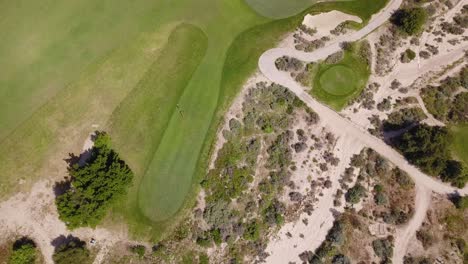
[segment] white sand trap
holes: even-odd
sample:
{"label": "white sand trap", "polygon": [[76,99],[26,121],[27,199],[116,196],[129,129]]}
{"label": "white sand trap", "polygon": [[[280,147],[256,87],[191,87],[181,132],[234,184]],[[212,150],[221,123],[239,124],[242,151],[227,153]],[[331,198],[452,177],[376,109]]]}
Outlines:
{"label": "white sand trap", "polygon": [[330,34],[330,30],[332,30],[341,23],[347,21],[353,21],[358,23],[362,23],[362,21],[359,17],[351,15],[338,11],[333,10],[329,12],[317,14],[318,15],[313,15],[307,14],[304,18],[302,24],[311,28],[317,28],[317,33],[313,36],[325,36]]}

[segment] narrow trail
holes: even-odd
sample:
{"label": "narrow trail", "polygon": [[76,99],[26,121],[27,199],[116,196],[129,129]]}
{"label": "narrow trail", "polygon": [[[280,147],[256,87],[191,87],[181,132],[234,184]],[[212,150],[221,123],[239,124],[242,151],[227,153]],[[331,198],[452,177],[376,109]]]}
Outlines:
{"label": "narrow trail", "polygon": [[[463,195],[468,194],[468,186],[462,189],[456,188],[443,183],[435,178],[422,173],[419,169],[412,165],[400,154],[390,146],[380,139],[372,135],[362,127],[351,121],[343,117],[332,109],[325,105],[319,102],[306,92],[303,87],[294,80],[288,73],[279,71],[275,65],[275,60],[280,57],[285,56],[294,57],[306,62],[312,62],[320,60],[340,50],[340,43],[343,41],[339,39],[327,46],[310,53],[299,51],[292,48],[277,48],[271,49],[262,54],[259,60],[259,67],[261,72],[271,81],[287,87],[292,92],[309,107],[315,111],[321,118],[326,126],[330,128],[333,132],[339,135],[347,134],[351,135],[365,146],[373,149],[406,172],[412,177],[416,184],[426,187],[429,190],[442,194],[448,194],[456,192]],[[387,21],[391,15],[400,5],[403,0],[392,0],[379,14],[375,15],[371,21],[365,27],[349,36],[346,36],[346,41],[355,41],[360,39]]]}
{"label": "narrow trail", "polygon": [[[341,49],[340,44],[344,41],[355,41],[359,40],[388,21],[393,12],[398,9],[403,0],[391,0],[386,7],[377,14],[373,16],[370,22],[360,30],[350,35],[344,36],[335,40],[328,45],[311,53],[296,50],[293,48],[277,48],[271,49],[263,53],[260,58],[258,64],[260,71],[271,81],[286,87],[308,106],[312,109],[319,115],[322,122],[326,127],[339,136],[346,136],[351,137],[364,146],[371,148],[410,175],[416,185],[416,189],[415,214],[408,224],[397,230],[395,245],[395,252],[393,259],[393,263],[402,263],[408,245],[410,240],[414,235],[424,220],[431,198],[431,192],[442,194],[448,194],[457,193],[461,195],[468,195],[468,186],[462,189],[456,188],[443,183],[435,178],[425,174],[411,164],[399,153],[380,139],[372,135],[363,127],[345,118],[327,106],[319,102],[306,92],[303,87],[292,78],[288,73],[279,71],[275,66],[275,62],[277,58],[284,56],[294,57],[307,63],[322,60]],[[309,250],[315,250],[315,248],[309,248]]]}
{"label": "narrow trail", "polygon": [[413,216],[409,222],[403,227],[397,229],[395,242],[394,249],[393,262],[397,264],[402,263],[408,247],[411,238],[415,235],[417,231],[424,221],[428,209],[430,205],[431,199],[431,192],[424,187],[416,185],[415,211]]}

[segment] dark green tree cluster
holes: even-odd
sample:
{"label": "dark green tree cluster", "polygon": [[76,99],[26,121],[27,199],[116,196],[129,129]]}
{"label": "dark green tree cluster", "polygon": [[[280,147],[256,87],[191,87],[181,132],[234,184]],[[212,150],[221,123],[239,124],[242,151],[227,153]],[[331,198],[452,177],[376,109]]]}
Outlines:
{"label": "dark green tree cluster", "polygon": [[393,255],[393,244],[389,238],[385,238],[387,239],[377,239],[372,242],[372,246],[375,253],[381,260],[382,262],[380,263],[391,263],[391,259]]}
{"label": "dark green tree cluster", "polygon": [[391,113],[388,117],[384,122],[383,127],[384,130],[387,131],[402,129],[416,123],[418,123],[426,118],[427,118],[422,109],[418,107],[407,108],[399,109]]}
{"label": "dark green tree cluster", "polygon": [[422,89],[422,97],[425,105],[429,112],[435,117],[440,120],[455,123],[461,123],[468,122],[468,93],[464,89],[460,94],[459,92],[462,87],[468,90],[468,67],[464,67],[457,75],[448,77],[443,80],[439,86],[428,86]]}
{"label": "dark green tree cluster", "polygon": [[345,197],[346,201],[352,204],[355,204],[360,202],[361,198],[365,196],[366,194],[366,189],[359,183],[358,183],[353,186],[353,187],[349,189],[345,195]]}
{"label": "dark green tree cluster", "polygon": [[453,203],[454,203],[457,209],[463,210],[468,209],[468,196],[458,196],[453,199]]}
{"label": "dark green tree cluster", "polygon": [[73,239],[68,241],[56,249],[53,255],[53,259],[55,264],[91,264],[93,261],[90,256],[90,252],[86,247],[85,242],[81,241],[77,239]]}
{"label": "dark green tree cluster", "polygon": [[29,264],[36,263],[37,259],[37,251],[35,243],[31,240],[26,238],[22,238],[18,240],[13,244],[13,250],[8,260],[8,264]]}
{"label": "dark green tree cluster", "polygon": [[451,159],[450,146],[451,137],[446,127],[433,127],[423,124],[421,124],[411,129],[395,140],[394,144],[403,154],[409,161],[417,166],[427,173],[435,176],[439,176],[442,180],[453,183],[451,184],[458,187],[463,187],[468,179],[468,175],[462,164],[458,161]]}
{"label": "dark green tree cluster", "polygon": [[129,167],[110,146],[110,138],[105,132],[96,132],[95,142],[91,151],[91,155],[85,165],[81,166],[77,164],[72,165],[69,169],[69,173],[71,177],[71,188],[61,195],[57,196],[56,203],[60,218],[70,228],[74,228],[82,226],[89,226],[94,227],[103,219],[111,205],[125,194],[127,189],[130,185],[133,177],[133,173]]}
{"label": "dark green tree cluster", "polygon": [[400,31],[406,33],[404,34],[413,35],[419,33],[422,29],[427,19],[427,13],[425,9],[418,7],[412,8],[406,8],[397,10],[392,16],[391,21],[393,24],[397,26]]}
{"label": "dark green tree cluster", "polygon": [[342,219],[339,219],[334,222],[333,226],[328,233],[325,240],[322,243],[316,250],[314,253],[310,251],[306,251],[301,254],[300,257],[303,261],[303,263],[312,263],[316,264],[325,263],[340,263],[345,264],[350,263],[349,258],[341,254],[339,248],[343,245],[345,241],[344,230],[345,224]]}

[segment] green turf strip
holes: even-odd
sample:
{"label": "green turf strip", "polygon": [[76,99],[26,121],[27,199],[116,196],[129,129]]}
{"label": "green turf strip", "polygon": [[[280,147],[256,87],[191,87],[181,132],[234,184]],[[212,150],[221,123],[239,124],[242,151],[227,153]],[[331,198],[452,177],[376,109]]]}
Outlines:
{"label": "green turf strip", "polygon": [[273,18],[284,18],[292,16],[297,14],[309,7],[317,1],[315,0],[287,0],[289,1],[281,0],[245,0],[248,5],[261,15],[266,17]]}
{"label": "green turf strip", "polygon": [[468,165],[468,124],[460,124],[462,125],[457,125],[452,127],[451,129],[453,136],[452,149],[454,154],[456,158]]}

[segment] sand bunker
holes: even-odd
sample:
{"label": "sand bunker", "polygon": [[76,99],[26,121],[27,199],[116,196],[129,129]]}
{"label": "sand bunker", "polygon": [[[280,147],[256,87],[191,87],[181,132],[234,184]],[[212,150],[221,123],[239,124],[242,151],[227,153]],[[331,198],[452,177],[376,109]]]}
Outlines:
{"label": "sand bunker", "polygon": [[315,36],[325,36],[330,34],[330,30],[333,30],[337,26],[343,22],[348,21],[353,21],[358,23],[362,23],[362,21],[359,17],[351,15],[338,11],[329,11],[331,12],[321,13],[316,15],[312,15],[308,14],[304,17],[302,24],[311,28],[316,28],[317,32]]}

